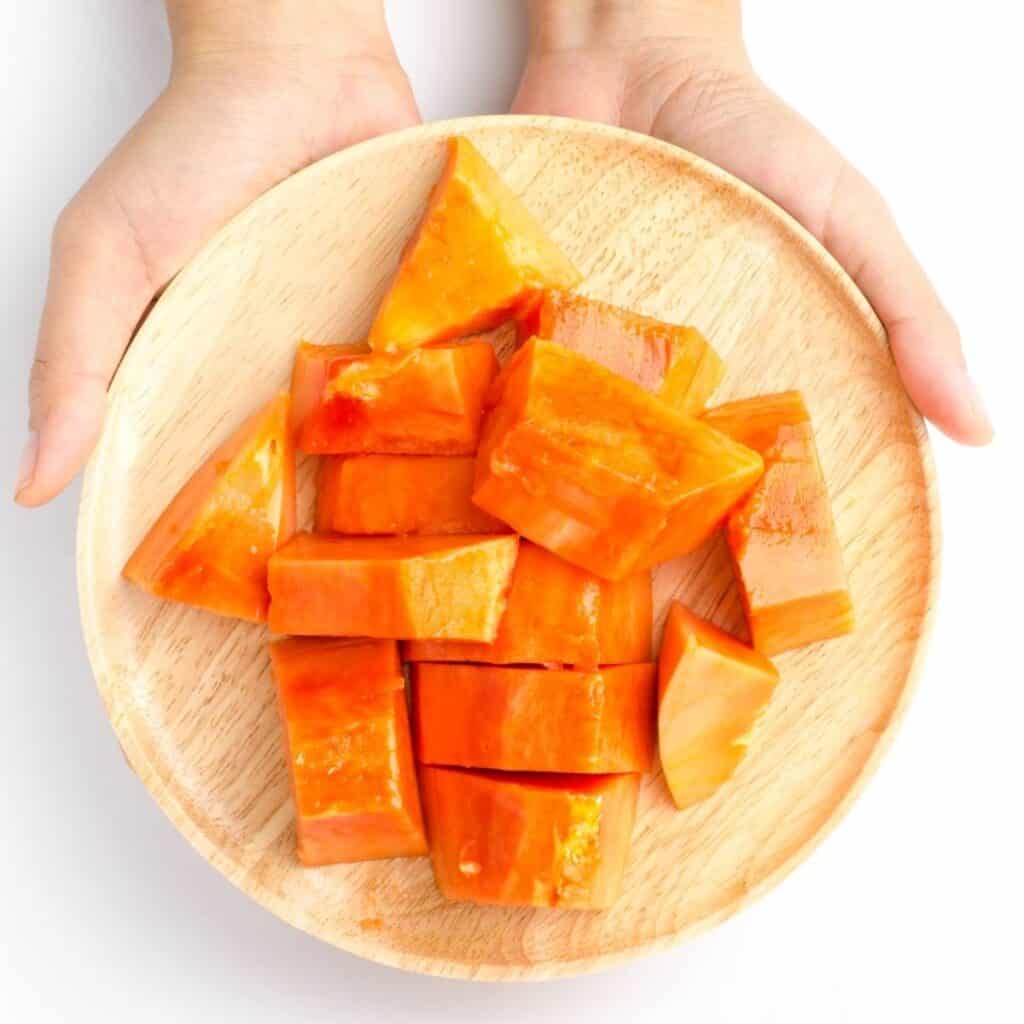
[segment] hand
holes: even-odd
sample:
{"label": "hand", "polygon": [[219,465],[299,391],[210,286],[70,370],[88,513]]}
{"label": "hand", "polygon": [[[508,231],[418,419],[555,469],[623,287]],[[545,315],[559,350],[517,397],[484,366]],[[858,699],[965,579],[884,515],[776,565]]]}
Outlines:
{"label": "hand", "polygon": [[16,489],[16,500],[27,507],[42,504],[57,494],[82,466],[100,433],[109,381],[148,305],[186,261],[234,213],[278,181],[306,165],[349,144],[418,122],[417,107],[387,34],[380,0],[284,0],[255,6],[243,0],[167,0],[175,52],[169,86],[60,215],[54,233],[50,279],[30,385],[30,433]]}
{"label": "hand", "polygon": [[757,188],[789,212],[825,245],[852,276],[883,321],[902,381],[921,413],[950,437],[965,444],[982,445],[992,439],[992,429],[979,394],[967,373],[957,328],[900,233],[879,193],[831,144],[757,79],[743,47],[738,0],[531,0],[531,51],[513,110],[518,113],[544,113],[596,120],[647,133],[703,156]]}

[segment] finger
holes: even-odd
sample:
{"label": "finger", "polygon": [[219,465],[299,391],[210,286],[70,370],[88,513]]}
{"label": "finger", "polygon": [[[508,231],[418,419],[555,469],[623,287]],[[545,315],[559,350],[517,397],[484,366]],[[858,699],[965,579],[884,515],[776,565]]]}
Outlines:
{"label": "finger", "polygon": [[[954,440],[975,446],[989,443],[993,431],[978,390],[967,372],[957,328],[907,244],[879,193],[809,124],[749,75],[724,75],[695,85],[696,97],[681,94],[658,115],[666,120],[663,131],[655,121],[655,133],[702,155],[735,174],[773,199],[812,232],[849,272],[883,321],[904,386],[922,414]],[[702,111],[702,117],[685,117],[686,103]]]}
{"label": "finger", "polygon": [[908,393],[922,414],[952,439],[968,445],[985,445],[992,439],[993,430],[979,391],[968,373],[957,328],[899,230],[880,195],[863,176],[844,163],[822,231],[822,241],[851,274],[886,326],[892,353]]}
{"label": "finger", "polygon": [[114,199],[87,187],[61,215],[54,232],[49,282],[30,385],[30,430],[16,484],[15,501],[26,506],[40,506],[60,492],[83,465],[100,433],[105,409],[107,387],[132,334],[154,292],[129,224]]}

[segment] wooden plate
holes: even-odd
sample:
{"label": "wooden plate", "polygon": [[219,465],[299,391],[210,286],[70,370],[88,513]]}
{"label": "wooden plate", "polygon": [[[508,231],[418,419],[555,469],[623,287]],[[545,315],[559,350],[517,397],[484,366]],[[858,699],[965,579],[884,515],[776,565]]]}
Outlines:
{"label": "wooden plate", "polygon": [[[423,127],[363,144],[312,166],[268,193],[224,228],[173,282],[143,325],[114,380],[104,435],[87,471],[79,522],[78,564],[84,632],[98,684],[128,761],[181,832],[229,879],[288,922],[353,953],[403,968],[459,977],[520,980],[581,972],[678,941],[729,916],[784,877],[834,824],[873,770],[906,704],[928,626],[937,576],[937,506],[926,434],[898,381],[881,328],[867,302],[823,249],[769,201],[721,171],[675,148],[624,131],[558,119],[484,117]],[[155,600],[119,579],[120,568],[154,518],[210,450],[286,380],[297,339],[360,340],[442,165],[445,136],[468,133],[584,271],[586,292],[703,329],[729,364],[718,400],[789,388],[802,388],[813,415],[860,621],[855,636],[780,657],[783,683],[738,775],[710,800],[682,814],[672,808],[660,776],[646,778],[624,895],[605,913],[487,908],[446,902],[436,890],[426,858],[304,870],[293,857],[292,811],[263,629]],[[674,596],[728,628],[742,630],[742,617],[720,541],[658,570],[655,586],[659,611]],[[307,465],[303,493],[307,507],[311,492]]]}

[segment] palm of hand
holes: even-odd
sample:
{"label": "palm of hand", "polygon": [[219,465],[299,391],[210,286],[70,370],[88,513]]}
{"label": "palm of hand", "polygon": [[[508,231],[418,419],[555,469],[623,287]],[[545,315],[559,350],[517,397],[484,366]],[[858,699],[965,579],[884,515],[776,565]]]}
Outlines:
{"label": "palm of hand", "polygon": [[407,81],[396,61],[367,58],[347,61],[343,73],[316,74],[247,61],[240,67],[193,68],[179,75],[62,213],[54,233],[52,274],[31,381],[32,427],[37,431],[33,472],[17,496],[23,504],[41,504],[60,490],[92,449],[102,424],[108,382],[135,327],[155,296],[221,224],[268,188],[305,165],[359,140],[416,123],[419,115]]}
{"label": "palm of hand", "polygon": [[413,124],[419,119],[404,77],[355,67],[341,77],[334,75],[326,83],[307,84],[298,78],[270,76],[264,81],[239,80],[230,73],[184,75],[168,88],[69,208],[67,230],[72,235],[78,219],[98,218],[104,206],[111,204],[121,215],[104,221],[103,229],[125,245],[125,258],[136,257],[150,291],[158,291],[220,224],[269,187],[305,165],[364,138]]}
{"label": "palm of hand", "polygon": [[653,49],[637,60],[611,50],[564,50],[545,55],[528,64],[513,110],[520,113],[545,113],[601,121],[648,134],[701,155],[750,184],[782,206],[825,245],[852,276],[873,305],[888,332],[891,349],[908,392],[923,414],[956,440],[985,444],[992,430],[963,364],[957,328],[907,247],[878,192],[810,124],[773,94],[754,74],[745,60],[732,55],[710,54],[704,64],[677,60],[670,51]]}

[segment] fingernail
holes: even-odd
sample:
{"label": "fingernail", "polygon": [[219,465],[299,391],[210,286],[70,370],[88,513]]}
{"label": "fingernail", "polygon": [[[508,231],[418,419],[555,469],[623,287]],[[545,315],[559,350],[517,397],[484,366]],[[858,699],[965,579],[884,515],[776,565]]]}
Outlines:
{"label": "fingernail", "polygon": [[15,489],[15,501],[19,496],[32,481],[35,471],[39,445],[39,437],[38,432],[33,430],[29,434],[20,459]]}
{"label": "fingernail", "polygon": [[970,374],[965,374],[965,395],[975,422],[982,433],[986,433],[990,439],[994,432],[992,422],[980,390]]}

